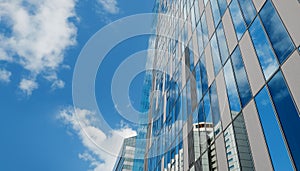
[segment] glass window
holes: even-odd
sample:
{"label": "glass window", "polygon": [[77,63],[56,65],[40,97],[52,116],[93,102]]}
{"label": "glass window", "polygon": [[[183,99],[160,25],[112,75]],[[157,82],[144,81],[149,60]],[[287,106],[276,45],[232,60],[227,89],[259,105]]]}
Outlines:
{"label": "glass window", "polygon": [[218,5],[217,0],[211,0],[210,3],[211,3],[211,7],[214,21],[214,23],[215,26],[216,28],[219,22],[221,17],[220,18],[220,13]]}
{"label": "glass window", "polygon": [[247,25],[248,27],[256,15],[256,11],[254,6],[251,0],[239,0],[239,1],[241,8],[242,11],[244,15],[245,21]]}
{"label": "glass window", "polygon": [[266,80],[268,80],[273,73],[277,70],[278,66],[278,64],[274,54],[268,41],[265,33],[260,22],[260,19],[257,17],[254,21],[250,28],[249,27],[249,32],[252,38],[251,38],[257,55]]}
{"label": "glass window", "polygon": [[194,50],[193,45],[193,41],[191,40],[189,44],[189,49],[188,47],[189,53],[189,58],[190,66],[190,70],[191,72],[194,68],[194,55],[193,48]]}
{"label": "glass window", "polygon": [[220,118],[219,104],[217,92],[216,85],[215,81],[211,86],[210,91],[210,95],[211,105],[212,115],[214,130],[214,134],[217,136],[222,130]]}
{"label": "glass window", "polygon": [[246,30],[246,26],[243,19],[242,14],[240,10],[239,5],[237,1],[238,0],[232,0],[232,1],[229,7],[231,15],[235,30],[238,40],[240,40],[240,39]]}
{"label": "glass window", "polygon": [[197,25],[200,19],[200,11],[198,1],[199,0],[195,0],[194,2],[195,14],[195,19]]}
{"label": "glass window", "polygon": [[202,38],[203,34],[201,24],[198,24],[196,28],[197,38],[198,45],[199,55],[201,55],[204,50],[203,43],[203,39]]}
{"label": "glass window", "polygon": [[202,90],[203,94],[205,93],[208,88],[208,82],[207,73],[205,60],[205,56],[203,54],[202,57],[200,59],[200,70],[201,74]]}
{"label": "glass window", "polygon": [[256,95],[255,100],[259,116],[262,126],[269,151],[272,162],[275,170],[293,170],[293,167],[290,160],[287,149],[286,148],[285,143],[280,130],[280,127],[277,121],[276,116],[276,115],[272,106],[266,87],[265,87]]}
{"label": "glass window", "polygon": [[217,74],[220,70],[222,65],[220,59],[218,44],[216,37],[216,34],[214,34],[211,39],[210,44],[211,42],[211,48],[212,56],[214,67],[214,72],[216,76]]}
{"label": "glass window", "polygon": [[208,29],[206,19],[205,12],[203,12],[203,14],[201,18],[202,29],[203,37],[204,46],[205,48],[209,40],[208,35]]}
{"label": "glass window", "polygon": [[232,66],[233,64],[234,73],[236,80],[239,93],[241,101],[241,103],[243,107],[249,102],[252,97],[252,93],[250,87],[247,76],[242,59],[241,53],[239,48],[237,45],[237,47],[234,51],[231,56]]}
{"label": "glass window", "polygon": [[225,36],[223,28],[223,26],[222,21],[217,28],[216,32],[219,46],[221,56],[222,64],[226,64],[225,63],[227,59],[229,54],[228,53],[228,49]]}
{"label": "glass window", "polygon": [[226,0],[218,0],[220,12],[221,18],[223,16],[225,12],[227,7],[227,3]]}
{"label": "glass window", "polygon": [[266,2],[266,3],[260,12],[260,16],[262,20],[264,26],[272,44],[275,52],[277,56],[280,63],[282,64],[285,60],[295,48],[290,37],[287,32],[277,13],[274,8],[270,0]]}
{"label": "glass window", "polygon": [[195,9],[194,5],[193,5],[190,11],[191,11],[190,15],[191,19],[192,30],[193,32],[196,27],[195,11]]}
{"label": "glass window", "polygon": [[229,101],[230,109],[232,117],[233,118],[240,112],[241,108],[240,101],[239,103],[239,98],[235,81],[231,64],[230,60],[229,62],[228,60],[224,67],[224,74],[226,85],[227,92]]}
{"label": "glass window", "polygon": [[195,67],[195,77],[196,83],[197,99],[197,103],[199,103],[199,102],[202,97],[202,91],[201,76],[200,67],[200,63],[199,61]]}
{"label": "glass window", "polygon": [[294,135],[299,135],[300,125],[300,120],[299,113],[298,113],[288,89],[283,77],[283,76],[280,70],[270,81],[268,84],[270,92],[271,95],[280,121],[288,144],[292,155],[294,159],[296,167],[299,171],[300,167],[300,153],[299,148],[300,140],[300,136],[296,136]]}

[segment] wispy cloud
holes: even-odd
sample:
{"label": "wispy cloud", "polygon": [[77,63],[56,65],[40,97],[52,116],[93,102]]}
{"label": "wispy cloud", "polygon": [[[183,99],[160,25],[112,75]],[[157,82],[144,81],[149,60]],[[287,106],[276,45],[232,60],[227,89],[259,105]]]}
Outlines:
{"label": "wispy cloud", "polygon": [[105,11],[111,14],[117,14],[119,11],[118,4],[116,0],[97,0],[98,2],[99,3],[100,3]]}
{"label": "wispy cloud", "polygon": [[33,90],[34,90],[38,88],[38,83],[35,82],[35,80],[29,79],[22,79],[19,85],[20,90],[21,90],[27,95],[31,95]]}
{"label": "wispy cloud", "polygon": [[10,78],[12,74],[11,72],[4,69],[1,69],[0,67],[0,82],[9,83],[10,82]]}
{"label": "wispy cloud", "polygon": [[77,30],[74,24],[69,20],[72,18],[76,18],[75,10],[76,0],[46,0],[42,1],[36,0],[13,0],[2,0],[0,3],[0,19],[1,23],[5,28],[0,33],[0,61],[4,61],[10,63],[15,63],[21,65],[25,70],[29,71],[29,75],[25,76],[21,78],[20,89],[26,83],[30,83],[24,78],[32,78],[30,82],[32,86],[31,91],[25,91],[30,95],[32,90],[37,88],[37,83],[33,83],[40,74],[44,78],[47,76],[52,75],[52,80],[46,79],[56,88],[62,88],[63,86],[62,81],[58,79],[56,75],[64,60],[64,53],[67,48],[76,44],[76,40]]}
{"label": "wispy cloud", "polygon": [[123,142],[124,138],[136,135],[136,131],[132,130],[132,129],[125,125],[119,129],[112,130],[107,134],[102,131],[99,127],[100,124],[96,114],[92,111],[81,109],[74,109],[70,107],[66,107],[60,111],[57,117],[61,121],[77,134],[82,143],[86,147],[86,151],[78,155],[79,158],[90,163],[90,167],[95,171],[101,171],[112,170],[118,154]]}

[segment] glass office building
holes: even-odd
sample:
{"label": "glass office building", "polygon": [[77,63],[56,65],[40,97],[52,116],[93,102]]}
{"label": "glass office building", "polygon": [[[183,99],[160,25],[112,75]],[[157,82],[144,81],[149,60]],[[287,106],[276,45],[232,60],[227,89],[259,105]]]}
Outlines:
{"label": "glass office building", "polygon": [[154,171],[167,170],[188,170],[192,171],[207,170],[218,170],[222,171],[233,170],[300,170],[300,46],[300,2],[295,0],[157,0],[156,13],[156,36],[149,45],[149,49],[155,49],[155,53],[151,53],[148,58],[153,58],[152,84],[148,117],[147,138],[144,165],[144,170]]}
{"label": "glass office building", "polygon": [[125,138],[123,142],[123,144],[119,154],[119,156],[116,161],[115,166],[114,165],[113,171],[132,171],[133,169],[135,152],[136,148],[135,149],[136,143],[136,136],[133,137]]}

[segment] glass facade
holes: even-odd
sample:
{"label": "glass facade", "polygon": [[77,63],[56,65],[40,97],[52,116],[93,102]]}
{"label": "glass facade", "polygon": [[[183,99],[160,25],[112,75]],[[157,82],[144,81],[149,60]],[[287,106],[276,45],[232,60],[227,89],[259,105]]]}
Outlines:
{"label": "glass facade", "polygon": [[[157,0],[156,11],[162,15],[157,15],[156,32],[155,39],[148,46],[158,52],[148,55],[153,67],[149,100],[149,106],[147,132],[147,139],[145,151],[144,170],[155,171],[163,170],[168,171],[187,170],[192,171],[205,170],[300,170],[300,136],[298,132],[300,128],[299,79],[300,67],[290,68],[290,59],[299,63],[292,66],[300,65],[299,38],[300,33],[296,33],[291,26],[290,20],[287,21],[288,11],[282,11],[281,2],[269,0],[261,1],[243,0]],[[300,11],[298,1],[292,2],[288,1],[287,4],[298,4],[296,8]],[[254,73],[260,73],[261,81],[257,81]],[[261,145],[254,142],[256,138],[260,138]],[[263,162],[261,156],[267,156]],[[229,41],[235,38],[236,42]],[[249,108],[254,109],[249,113]],[[252,137],[257,134],[262,136]]]}

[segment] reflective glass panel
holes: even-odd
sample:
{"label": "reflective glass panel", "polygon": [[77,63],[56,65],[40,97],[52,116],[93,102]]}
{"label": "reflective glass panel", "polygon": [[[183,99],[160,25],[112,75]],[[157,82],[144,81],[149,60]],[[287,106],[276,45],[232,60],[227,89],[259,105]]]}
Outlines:
{"label": "reflective glass panel", "polygon": [[220,118],[220,114],[218,98],[216,86],[216,82],[215,82],[211,85],[210,90],[210,95],[211,105],[212,115],[214,130],[214,134],[217,136],[222,130]]}
{"label": "reflective glass panel", "polygon": [[211,2],[211,7],[214,21],[214,23],[215,26],[216,28],[220,20],[220,13],[218,5],[217,0],[213,0],[209,1]]}
{"label": "reflective glass panel", "polygon": [[229,54],[228,53],[228,49],[225,36],[223,28],[223,26],[222,22],[221,22],[218,27],[216,31],[219,47],[221,56],[222,64],[224,64],[225,63],[227,59]]}
{"label": "reflective glass panel", "polygon": [[200,67],[200,63],[199,61],[195,67],[195,75],[196,85],[197,99],[197,103],[199,102],[202,97],[202,91],[201,76]]}
{"label": "reflective glass panel", "polygon": [[222,65],[220,59],[218,44],[216,37],[216,34],[214,34],[211,39],[210,44],[211,42],[211,49],[213,62],[214,68],[214,72],[216,76],[217,74],[220,70]]}
{"label": "reflective glass panel", "polygon": [[252,2],[252,0],[239,0],[239,1],[241,8],[242,11],[244,15],[245,21],[247,25],[248,27],[256,15],[256,11],[254,6]]}
{"label": "reflective glass panel", "polygon": [[249,32],[252,38],[251,38],[257,55],[266,80],[268,80],[273,73],[275,72],[278,67],[278,64],[274,54],[269,43],[265,33],[260,22],[259,18],[257,17],[252,24],[249,29]]}
{"label": "reflective glass panel", "polygon": [[295,48],[290,37],[287,32],[277,13],[274,8],[270,0],[266,2],[266,3],[260,12],[260,16],[261,18],[267,33],[269,37],[276,54],[280,63],[282,64],[285,60]]}
{"label": "reflective glass panel", "polygon": [[270,81],[268,84],[270,92],[272,98],[280,121],[289,146],[290,150],[295,162],[296,167],[299,171],[300,167],[300,152],[299,148],[300,140],[300,136],[296,136],[294,135],[299,135],[300,125],[300,120],[299,113],[298,113],[288,89],[283,77],[283,76],[280,70]]}
{"label": "reflective glass panel", "polygon": [[198,0],[195,0],[194,2],[195,14],[195,19],[197,25],[200,19],[200,12]]}
{"label": "reflective glass panel", "polygon": [[249,102],[252,97],[252,94],[248,80],[248,79],[244,66],[241,54],[240,49],[237,45],[237,47],[234,51],[231,56],[232,66],[233,64],[234,73],[236,80],[239,93],[241,101],[241,103],[243,107]]}
{"label": "reflective glass panel", "polygon": [[200,68],[201,76],[202,86],[202,90],[203,94],[205,93],[208,88],[208,82],[207,73],[205,60],[205,56],[203,55],[200,59]]}
{"label": "reflective glass panel", "polygon": [[201,55],[204,50],[203,43],[203,39],[202,38],[203,34],[201,24],[198,24],[196,28],[197,38],[198,45],[199,55]]}
{"label": "reflective glass panel", "polygon": [[226,0],[218,0],[220,12],[221,18],[223,16],[227,7],[227,3]]}
{"label": "reflective glass panel", "polygon": [[246,30],[246,26],[243,19],[242,14],[240,10],[239,5],[237,1],[238,0],[232,0],[232,1],[229,7],[231,15],[235,30],[238,40],[240,40],[240,39]]}
{"label": "reflective glass panel", "polygon": [[201,18],[202,30],[203,36],[204,48],[207,44],[209,39],[208,36],[208,29],[206,19],[205,12],[204,12]]}
{"label": "reflective glass panel", "polygon": [[241,108],[240,101],[239,103],[239,98],[235,81],[231,64],[232,63],[228,60],[224,67],[224,74],[226,85],[227,92],[229,101],[230,109],[232,117],[233,118],[240,112]]}
{"label": "reflective glass panel", "polygon": [[286,148],[285,143],[280,130],[279,125],[276,118],[276,115],[272,106],[266,87],[265,87],[256,95],[255,100],[259,116],[262,126],[269,151],[273,166],[275,170],[293,170],[293,167],[290,160],[287,149]]}

